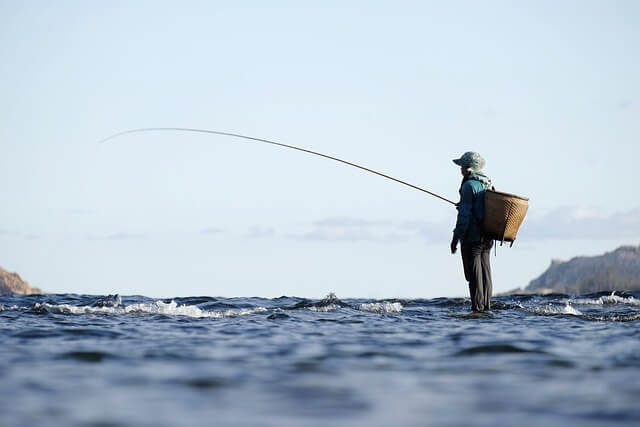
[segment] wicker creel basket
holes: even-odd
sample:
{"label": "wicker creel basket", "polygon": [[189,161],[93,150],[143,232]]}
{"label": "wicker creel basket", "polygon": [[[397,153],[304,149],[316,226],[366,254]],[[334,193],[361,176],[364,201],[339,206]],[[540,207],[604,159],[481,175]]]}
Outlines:
{"label": "wicker creel basket", "polygon": [[523,197],[507,193],[490,190],[485,190],[485,203],[483,225],[483,231],[485,235],[491,239],[503,242],[507,241],[513,244],[519,228],[528,210],[528,198]]}

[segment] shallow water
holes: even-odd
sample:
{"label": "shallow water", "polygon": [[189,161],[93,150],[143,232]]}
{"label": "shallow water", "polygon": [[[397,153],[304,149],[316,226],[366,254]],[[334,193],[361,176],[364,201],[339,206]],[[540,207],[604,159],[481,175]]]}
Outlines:
{"label": "shallow water", "polygon": [[0,425],[5,426],[163,426],[186,425],[272,426],[509,425],[639,425],[640,415],[640,294],[598,294],[576,297],[563,295],[496,297],[490,314],[469,314],[469,299],[441,298],[426,300],[341,300],[332,295],[320,301],[286,296],[278,299],[193,297],[156,300],[144,297],[61,295],[0,297]]}

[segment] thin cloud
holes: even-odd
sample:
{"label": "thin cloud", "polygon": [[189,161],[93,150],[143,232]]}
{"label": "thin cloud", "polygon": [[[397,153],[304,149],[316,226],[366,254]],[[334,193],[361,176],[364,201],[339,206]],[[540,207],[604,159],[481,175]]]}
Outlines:
{"label": "thin cloud", "polygon": [[621,110],[627,110],[632,108],[633,104],[633,102],[629,99],[622,99],[618,104],[618,108]]}
{"label": "thin cloud", "polygon": [[275,229],[271,227],[266,227],[257,225],[253,225],[249,230],[246,237],[253,238],[262,238],[271,237],[275,235]]}
{"label": "thin cloud", "polygon": [[224,232],[224,230],[216,227],[207,227],[209,228],[202,229],[200,232],[200,234],[210,235],[213,234],[219,234]]}
{"label": "thin cloud", "polygon": [[139,233],[121,232],[117,232],[111,234],[100,236],[91,236],[87,239],[92,240],[97,240],[118,241],[130,241],[145,240],[149,237],[144,234]]}
{"label": "thin cloud", "polygon": [[565,206],[552,210],[541,218],[531,219],[525,218],[520,231],[521,236],[528,238],[569,240],[586,239],[592,239],[596,240],[618,238],[640,239],[640,207],[627,211],[608,214],[596,207],[572,206]]}
{"label": "thin cloud", "polygon": [[451,236],[453,227],[449,224],[424,221],[406,221],[401,224],[400,228],[407,231],[416,236],[422,239],[425,243],[430,244],[434,243],[439,244],[443,241],[447,241]]}
{"label": "thin cloud", "polygon": [[387,220],[374,220],[352,217],[328,217],[314,222],[313,224],[318,227],[348,228],[364,228],[382,226],[388,226],[392,225],[392,222]]}
{"label": "thin cloud", "polygon": [[75,215],[79,216],[90,215],[94,213],[94,211],[89,209],[83,208],[70,208],[65,210],[65,213],[71,215]]}
{"label": "thin cloud", "polygon": [[361,242],[365,241],[374,242],[386,242],[388,243],[406,241],[411,237],[409,233],[401,229],[394,222],[387,220],[375,220],[353,217],[328,217],[311,223],[311,230],[301,233],[287,235],[289,239],[299,240],[333,242]]}
{"label": "thin cloud", "polygon": [[29,240],[38,240],[42,238],[42,236],[38,234],[34,233],[26,233],[5,229],[0,229],[0,236],[4,236],[8,238],[19,238]]}
{"label": "thin cloud", "polygon": [[377,237],[376,241],[384,243],[400,243],[408,241],[412,237],[408,234],[399,232],[392,232],[385,235],[379,236]]}
{"label": "thin cloud", "polygon": [[297,240],[320,241],[348,241],[352,242],[363,241],[368,241],[375,240],[374,235],[368,230],[360,228],[358,229],[353,229],[337,227],[318,227],[313,230],[305,233],[290,235],[289,237]]}
{"label": "thin cloud", "polygon": [[119,233],[115,233],[107,236],[106,240],[142,240],[146,239],[146,236],[142,234],[134,233],[121,232]]}

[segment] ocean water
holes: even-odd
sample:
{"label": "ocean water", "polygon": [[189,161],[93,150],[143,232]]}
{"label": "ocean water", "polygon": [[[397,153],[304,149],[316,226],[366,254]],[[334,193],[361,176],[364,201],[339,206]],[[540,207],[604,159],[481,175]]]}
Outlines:
{"label": "ocean water", "polygon": [[598,294],[573,297],[564,295],[496,297],[490,314],[471,315],[469,299],[387,300],[341,299],[332,294],[321,301],[285,296],[277,299],[191,297],[156,300],[140,296],[45,295],[0,297],[0,426],[17,426],[464,426],[516,425],[521,426],[640,426],[640,293]]}

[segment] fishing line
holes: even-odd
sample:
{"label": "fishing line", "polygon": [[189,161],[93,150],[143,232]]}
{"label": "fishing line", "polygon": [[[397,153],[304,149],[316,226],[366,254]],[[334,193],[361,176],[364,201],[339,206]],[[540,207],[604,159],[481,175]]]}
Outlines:
{"label": "fishing line", "polygon": [[452,204],[456,206],[456,203],[439,195],[420,187],[401,180],[388,175],[354,163],[335,157],[299,147],[260,138],[227,132],[211,130],[190,128],[166,127],[155,127],[153,128],[141,128],[128,130],[114,134],[100,141],[102,143],[127,134],[146,132],[165,131],[190,132],[197,133],[202,133],[233,137],[265,143],[287,148],[311,154],[346,164],[383,177],[421,191],[435,197]]}

